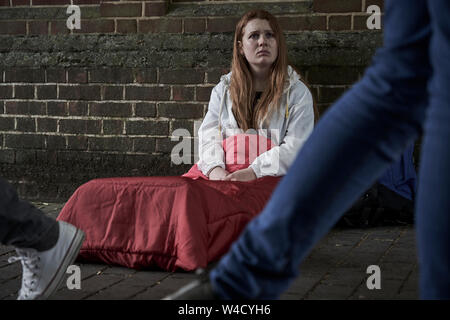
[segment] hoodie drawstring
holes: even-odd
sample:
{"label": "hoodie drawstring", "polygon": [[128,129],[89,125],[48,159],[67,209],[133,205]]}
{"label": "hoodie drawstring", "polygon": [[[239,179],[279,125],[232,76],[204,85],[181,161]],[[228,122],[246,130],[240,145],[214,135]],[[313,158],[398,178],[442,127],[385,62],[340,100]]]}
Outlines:
{"label": "hoodie drawstring", "polygon": [[289,94],[290,86],[287,91],[286,107],[285,114],[285,119],[287,120],[289,116],[288,101],[289,103]]}
{"label": "hoodie drawstring", "polygon": [[225,99],[225,95],[226,93],[228,88],[226,86],[223,91],[223,92],[220,104],[219,112],[218,125],[220,134],[222,134],[221,119],[221,115],[223,107],[224,99]]}

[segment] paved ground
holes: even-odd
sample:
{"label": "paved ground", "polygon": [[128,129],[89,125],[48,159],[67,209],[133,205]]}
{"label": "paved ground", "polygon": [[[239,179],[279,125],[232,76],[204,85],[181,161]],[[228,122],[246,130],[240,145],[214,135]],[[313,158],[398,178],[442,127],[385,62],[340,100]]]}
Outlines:
{"label": "paved ground", "polygon": [[[367,229],[333,229],[313,250],[301,267],[301,275],[281,298],[290,299],[418,299],[418,274],[415,247],[415,233],[412,226],[403,226],[399,227],[382,227]],[[76,262],[81,270],[81,289],[67,289],[66,282],[52,298],[65,300],[84,299],[159,299],[188,283],[196,276],[192,273],[182,272],[171,273],[159,270],[138,271],[121,267],[98,264],[84,264]],[[21,280],[21,263],[8,264],[7,259],[15,254],[12,247],[0,246],[0,299],[15,299]],[[367,273],[367,269],[371,264],[380,266],[381,282],[381,289],[368,290],[366,282],[371,275]],[[64,204],[35,203],[38,207],[51,216],[56,217]]]}

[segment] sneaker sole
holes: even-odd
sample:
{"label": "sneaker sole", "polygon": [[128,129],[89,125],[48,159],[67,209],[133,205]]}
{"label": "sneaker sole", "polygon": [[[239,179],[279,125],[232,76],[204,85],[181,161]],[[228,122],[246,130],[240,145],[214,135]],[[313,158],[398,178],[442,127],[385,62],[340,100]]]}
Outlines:
{"label": "sneaker sole", "polygon": [[79,229],[77,229],[65,257],[60,265],[53,278],[47,287],[39,297],[36,298],[39,300],[44,300],[51,296],[59,287],[63,280],[67,270],[68,266],[74,262],[78,255],[80,249],[82,245],[85,238],[85,235],[83,231]]}

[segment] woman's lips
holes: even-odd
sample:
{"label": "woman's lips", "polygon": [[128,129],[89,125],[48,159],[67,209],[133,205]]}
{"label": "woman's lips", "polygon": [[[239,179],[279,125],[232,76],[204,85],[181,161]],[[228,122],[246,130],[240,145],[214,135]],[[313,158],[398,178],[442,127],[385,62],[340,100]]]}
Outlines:
{"label": "woman's lips", "polygon": [[267,51],[261,51],[256,54],[258,55],[269,55],[269,52]]}

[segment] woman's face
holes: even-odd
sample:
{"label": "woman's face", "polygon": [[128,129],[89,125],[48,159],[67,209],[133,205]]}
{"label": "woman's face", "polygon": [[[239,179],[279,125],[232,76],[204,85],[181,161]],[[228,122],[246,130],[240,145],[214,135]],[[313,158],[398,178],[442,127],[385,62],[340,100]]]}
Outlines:
{"label": "woman's face", "polygon": [[242,41],[239,41],[239,52],[245,56],[253,71],[265,69],[271,66],[278,56],[278,48],[276,39],[268,21],[263,19],[253,19],[247,23],[243,30],[243,34]]}

